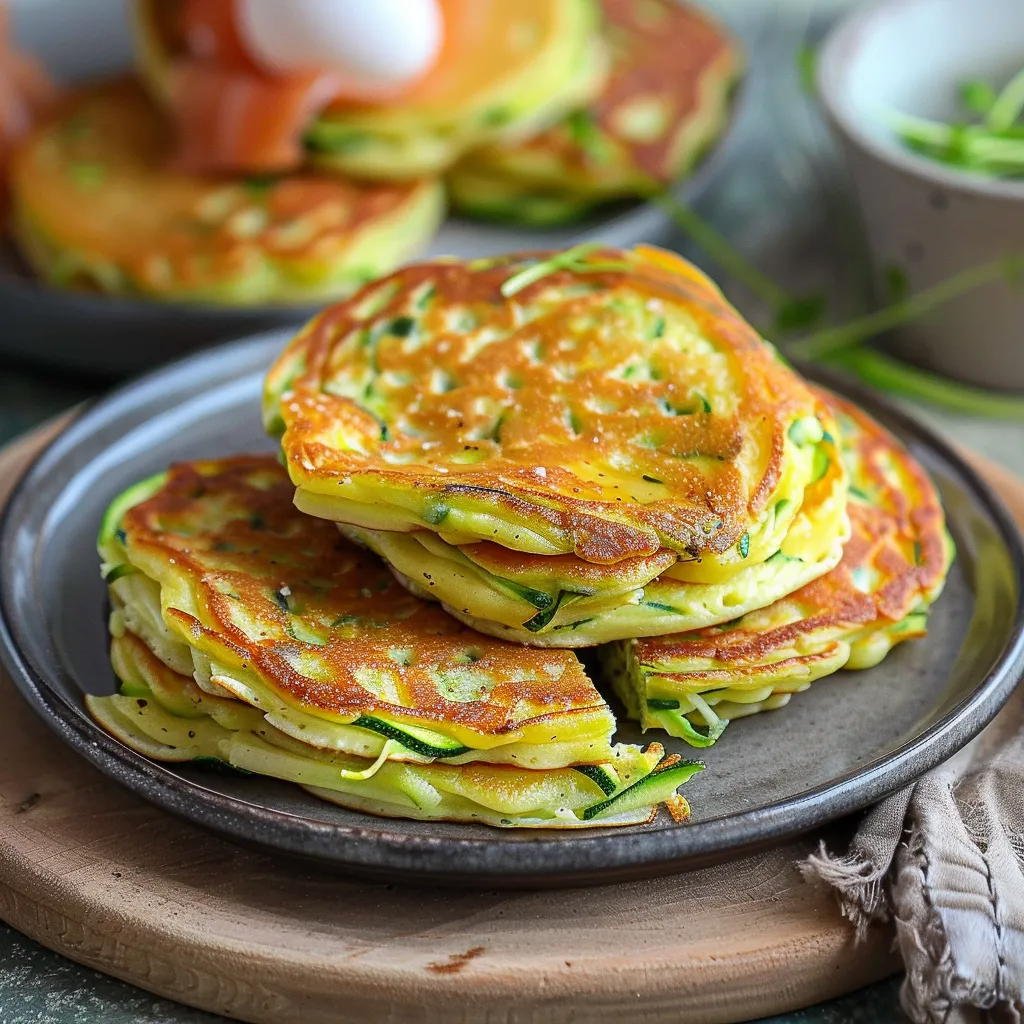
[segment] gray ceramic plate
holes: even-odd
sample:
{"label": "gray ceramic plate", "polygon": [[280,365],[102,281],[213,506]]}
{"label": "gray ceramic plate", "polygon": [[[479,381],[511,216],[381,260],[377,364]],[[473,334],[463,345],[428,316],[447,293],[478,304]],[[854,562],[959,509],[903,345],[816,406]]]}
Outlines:
{"label": "gray ceramic plate", "polygon": [[[258,399],[264,370],[286,339],[280,331],[182,361],[123,389],[83,413],[34,463],[9,504],[0,532],[0,654],[25,698],[64,739],[100,770],[156,804],[240,841],[375,876],[501,886],[603,881],[677,871],[773,842],[866,806],[943,760],[973,737],[1003,704],[1024,666],[1021,595],[1024,552],[1010,518],[975,475],[940,441],[878,400],[854,391],[853,396],[904,439],[940,486],[959,553],[945,592],[934,608],[928,639],[902,645],[877,669],[823,679],[784,709],[733,722],[717,745],[704,753],[708,768],[684,790],[693,807],[693,821],[581,833],[496,830],[478,826],[379,819],[330,806],[285,783],[157,765],[133,753],[96,727],[83,710],[82,692],[112,692],[115,683],[107,659],[104,586],[99,577],[93,539],[108,501],[133,481],[165,467],[170,461],[272,448],[261,430]],[[636,727],[624,722],[619,738],[638,741]],[[683,743],[659,736],[669,747],[692,753]]]}
{"label": "gray ceramic plate", "polygon": [[[0,244],[0,306],[4,313],[0,353],[67,369],[124,378],[214,343],[305,320],[316,312],[316,307],[287,305],[240,308],[176,305],[60,291],[40,283],[28,272],[9,246]],[[13,0],[14,37],[64,83],[114,73],[132,64],[132,53],[126,0]],[[529,230],[449,217],[424,255],[450,255],[471,258],[530,248],[563,248],[593,239],[611,245],[668,242],[673,230],[665,215],[651,203],[639,203],[606,209],[582,222],[551,230]],[[693,204],[721,172],[736,134],[735,127],[741,111],[743,89],[734,96],[729,126],[694,171],[678,188],[678,196]]]}
{"label": "gray ceramic plate", "polygon": [[[274,327],[302,323],[319,311],[319,307],[303,305],[270,305],[247,307],[173,304],[57,290],[37,280],[9,245],[0,243],[0,306],[4,313],[4,326],[0,334],[0,353],[65,370],[76,370],[108,377],[127,377],[210,345]],[[650,204],[624,205],[614,214],[596,215],[584,222],[556,229],[532,230],[473,222],[450,216],[423,256],[454,255],[467,259],[525,249],[562,249],[588,240],[625,247],[637,242],[668,243],[673,232],[669,222],[657,207]],[[714,151],[679,188],[679,197],[691,204],[710,183],[722,162],[727,140],[720,140]]]}

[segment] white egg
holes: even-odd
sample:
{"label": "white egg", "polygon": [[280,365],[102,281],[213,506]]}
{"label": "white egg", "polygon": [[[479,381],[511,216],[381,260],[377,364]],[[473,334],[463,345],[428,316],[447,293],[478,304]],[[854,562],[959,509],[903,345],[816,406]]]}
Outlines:
{"label": "white egg", "polygon": [[273,71],[288,72],[316,68],[331,68],[368,83],[397,84],[422,74],[435,62],[443,36],[443,22],[436,0],[287,0],[239,0],[237,7],[240,32],[254,59]]}

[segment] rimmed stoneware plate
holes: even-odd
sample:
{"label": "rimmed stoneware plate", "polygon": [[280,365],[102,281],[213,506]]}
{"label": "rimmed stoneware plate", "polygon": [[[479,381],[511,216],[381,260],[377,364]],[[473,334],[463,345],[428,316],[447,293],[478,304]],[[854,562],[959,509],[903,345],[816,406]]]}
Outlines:
{"label": "rimmed stoneware plate", "polygon": [[[136,374],[213,344],[279,326],[300,324],[318,312],[318,306],[288,304],[236,307],[166,303],[58,290],[35,279],[9,244],[0,242],[0,307],[4,312],[4,329],[0,333],[0,354],[63,369],[80,371],[108,378],[121,378]],[[459,217],[449,217],[423,256],[452,255],[467,259],[526,249],[563,249],[589,240],[624,248],[637,242],[666,243],[673,233],[670,223],[654,204],[623,205],[614,216],[593,216],[586,221],[557,229],[533,230],[471,222]],[[711,182],[725,155],[725,139],[678,189],[678,197],[691,204]]]}
{"label": "rimmed stoneware plate", "polygon": [[[127,377],[218,342],[281,326],[305,322],[316,310],[313,306],[271,305],[247,307],[171,304],[57,290],[37,281],[8,244],[0,242],[0,307],[4,310],[4,328],[0,333],[0,354],[60,368],[111,377]],[[57,78],[68,83],[114,73],[131,65],[132,55],[126,0],[90,0],[89,4],[68,0],[12,0],[13,36],[28,50],[37,55]],[[638,242],[665,243],[674,231],[665,214],[652,203],[623,203],[574,224],[545,230],[475,222],[451,215],[423,255],[452,255],[467,259],[524,249],[563,248],[590,240],[623,247]],[[688,205],[698,200],[721,171],[736,141],[744,91],[741,86],[734,94],[727,127],[676,192]]]}
{"label": "rimmed stoneware plate", "polygon": [[[904,785],[963,746],[995,715],[1024,669],[1024,617],[1021,604],[1024,555],[1013,521],[971,470],[937,438],[875,397],[840,386],[904,440],[940,486],[958,554],[945,591],[932,612],[929,637],[900,646],[875,670],[837,674],[794,698],[787,708],[734,722],[715,746],[703,753],[708,769],[685,787],[694,812],[690,823],[680,826],[661,819],[649,826],[579,832],[498,830],[480,826],[381,819],[336,808],[281,782],[158,765],[132,752],[94,725],[83,708],[83,692],[112,692],[115,686],[107,655],[106,597],[93,546],[102,514],[113,495],[175,460],[272,449],[259,424],[259,398],[263,373],[288,336],[275,332],[192,357],[129,385],[81,414],[32,465],[8,505],[0,531],[0,653],[23,696],[61,737],[101,771],[162,807],[241,842],[377,877],[492,887],[603,882],[683,870],[773,843],[864,807]],[[635,726],[623,722],[620,739],[640,740]],[[682,742],[658,736],[671,749],[692,753]]]}

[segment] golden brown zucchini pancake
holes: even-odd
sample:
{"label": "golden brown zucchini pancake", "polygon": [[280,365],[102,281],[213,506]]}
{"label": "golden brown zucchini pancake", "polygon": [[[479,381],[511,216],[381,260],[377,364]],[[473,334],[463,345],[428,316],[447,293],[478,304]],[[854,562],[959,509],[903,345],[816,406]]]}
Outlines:
{"label": "golden brown zucchini pancake", "polygon": [[[511,581],[539,591],[537,569],[549,579],[548,594],[597,591],[621,604],[659,572],[683,583],[722,584],[764,562],[780,549],[804,504],[805,490],[828,470],[833,439],[831,419],[807,386],[737,314],[705,276],[680,258],[647,246],[628,251],[581,248],[558,254],[524,254],[468,263],[451,260],[406,267],[322,314],[301,332],[272,367],[266,383],[265,423],[279,435],[299,509],[365,531],[406,534],[429,531],[477,564],[505,560]],[[846,534],[845,502],[839,497],[818,526],[825,550]],[[480,608],[479,618],[522,624],[534,613],[521,603],[497,617]],[[540,571],[541,560],[499,555],[498,548],[530,556],[569,556]],[[762,603],[781,595],[768,572],[762,582]],[[835,486],[846,487],[841,468]]]}
{"label": "golden brown zucchini pancake", "polygon": [[[497,140],[519,138],[544,127],[595,96],[603,84],[609,62],[599,28],[599,7],[594,0],[460,0],[446,4],[448,42],[435,68],[405,96],[386,105],[339,100],[327,103],[305,123],[291,126],[301,138],[308,158],[328,171],[376,180],[407,180],[444,171],[468,150]],[[183,44],[175,12],[181,5],[174,0],[135,0],[133,7],[138,64],[150,88],[169,108],[184,101],[178,90],[188,69],[179,58]],[[258,112],[249,110],[249,121],[258,124]]]}
{"label": "golden brown zucchini pancake", "polygon": [[849,512],[852,534],[836,569],[769,606],[709,629],[607,645],[600,654],[606,674],[634,717],[639,717],[645,728],[662,728],[701,747],[715,740],[729,719],[780,706],[815,680],[843,668],[862,669],[877,665],[897,643],[925,635],[929,608],[940,594],[954,553],[937,492],[925,472],[895,438],[850,402],[828,395],[840,421],[843,457],[850,475]]}
{"label": "golden brown zucchini pancake", "polygon": [[[118,699],[92,707],[95,715],[134,748],[173,759],[220,756],[239,767],[330,790],[341,803],[380,809],[380,786],[396,777],[402,793],[422,782],[418,816],[488,818],[485,810],[516,812],[511,824],[629,823],[647,819],[664,799],[682,814],[674,789],[700,766],[665,756],[664,751],[610,743],[615,719],[572,654],[521,648],[475,634],[432,605],[405,593],[372,555],[346,541],[330,523],[305,518],[291,503],[292,487],[281,465],[269,456],[238,456],[223,460],[180,464],[127,490],[112,503],[101,527],[99,546],[113,606],[110,629],[116,641],[134,637],[174,676],[195,678],[193,709],[178,696],[163,700],[158,680],[147,680],[158,701],[134,711]],[[173,733],[161,710],[182,718],[210,716],[217,727],[245,733],[242,749],[211,724],[204,745],[173,742],[176,753],[154,751],[152,742]],[[459,784],[463,798],[479,797],[470,809],[436,796]],[[425,773],[388,767],[392,763],[438,766]],[[187,722],[178,728],[179,739],[194,727]],[[126,651],[114,643],[114,664]],[[534,806],[541,793],[552,805]],[[148,741],[124,722],[127,715]],[[510,806],[492,804],[504,794]],[[374,788],[357,785],[374,777]]]}
{"label": "golden brown zucchini pancake", "polygon": [[178,174],[169,168],[171,128],[134,80],[123,80],[72,93],[54,117],[37,127],[17,151],[10,166],[16,242],[41,279],[58,286],[173,301],[248,304],[340,298],[409,257],[430,239],[444,212],[441,186],[431,179],[404,185],[359,185],[328,175],[307,173],[278,178],[229,179]]}
{"label": "golden brown zucchini pancake", "polygon": [[[407,594],[373,556],[345,540],[331,524],[303,516],[291,503],[292,488],[282,467],[270,457],[255,456],[176,465],[168,474],[142,483],[117,502],[100,543],[115,598],[129,606],[134,587],[159,593],[160,621],[178,643],[190,646],[218,682],[241,699],[272,699],[330,722],[348,724],[363,715],[383,715],[390,723],[439,730],[464,747],[482,751],[511,745],[586,740],[583,749],[605,750],[615,722],[573,655],[519,649],[475,634],[436,608]],[[146,637],[146,630],[129,617],[126,626]]]}
{"label": "golden brown zucchini pancake", "polygon": [[[608,566],[595,566],[572,555],[526,555],[490,544],[449,545],[429,531],[399,532],[369,531],[354,527],[341,527],[344,533],[382,555],[402,584],[419,596],[441,601],[452,615],[481,632],[526,644],[547,647],[581,647],[622,639],[677,633],[728,620],[764,605],[766,593],[786,594],[823,575],[839,563],[848,534],[846,527],[847,474],[831,434],[818,445],[821,465],[804,493],[804,500],[777,552],[765,561],[749,566],[723,580],[702,583],[676,577],[689,566],[669,551]],[[831,409],[823,406],[818,415],[835,431]],[[544,573],[544,563],[553,563]]]}
{"label": "golden brown zucchini pancake", "polygon": [[469,153],[449,174],[450,196],[459,210],[474,215],[520,223],[551,224],[578,217],[598,202],[644,194],[659,183],[671,183],[687,173],[720,132],[727,116],[730,94],[743,63],[737,46],[707,14],[675,0],[603,0],[604,31],[612,57],[611,72],[599,97],[546,130],[524,139],[492,144]]}
{"label": "golden brown zucchini pancake", "polygon": [[88,709],[100,725],[135,751],[160,761],[210,763],[295,782],[326,799],[354,809],[392,817],[457,820],[502,826],[570,828],[644,823],[656,815],[658,802],[665,802],[676,820],[685,820],[689,807],[674,789],[701,768],[699,763],[665,755],[656,743],[645,752],[625,747],[613,766],[576,766],[543,771],[488,764],[455,765],[441,761],[419,762],[364,758],[317,746],[273,726],[260,711],[239,700],[210,693],[157,658],[145,643],[127,631],[112,639],[111,659],[121,685],[118,695],[85,698]]}

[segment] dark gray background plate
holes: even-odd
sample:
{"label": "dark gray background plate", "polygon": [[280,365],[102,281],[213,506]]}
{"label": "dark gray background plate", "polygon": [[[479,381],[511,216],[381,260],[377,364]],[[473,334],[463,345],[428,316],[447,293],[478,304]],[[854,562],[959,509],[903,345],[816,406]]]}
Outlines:
{"label": "dark gray background plate", "polygon": [[[7,244],[0,243],[0,307],[4,312],[4,325],[0,335],[0,353],[69,370],[124,378],[211,344],[311,318],[318,305],[270,305],[247,307],[176,304],[63,291],[37,281]],[[56,77],[64,83],[110,75],[132,66],[127,0],[15,0],[12,6],[13,34],[21,46],[38,56]],[[650,203],[624,203],[596,213],[582,222],[545,230],[475,222],[454,215],[448,218],[423,255],[455,255],[466,259],[524,249],[563,248],[590,240],[623,247],[638,242],[666,242],[672,233],[671,224],[658,207]],[[721,172],[734,145],[743,89],[735,94],[727,129],[678,189],[679,198],[693,204]],[[720,19],[729,13],[713,5]]]}
{"label": "dark gray background plate", "polygon": [[[9,504],[0,532],[0,653],[22,694],[60,735],[99,769],[159,805],[240,841],[380,877],[501,886],[607,881],[690,868],[796,834],[870,804],[951,755],[988,723],[1015,685],[1024,664],[1020,594],[1024,556],[1013,522],[976,477],[943,443],[875,397],[852,395],[904,439],[940,486],[959,553],[944,593],[933,611],[928,639],[901,645],[879,668],[822,679],[783,710],[736,721],[704,756],[709,769],[684,788],[693,808],[692,823],[680,827],[662,819],[650,826],[582,832],[497,830],[479,826],[380,819],[336,808],[281,782],[157,765],[128,750],[93,724],[82,707],[82,692],[111,692],[115,685],[107,657],[104,586],[99,577],[94,540],[104,508],[126,486],[176,460],[271,448],[258,420],[262,374],[288,336],[277,332],[185,360],[118,391],[80,416],[34,463]],[[668,748],[693,756],[686,744],[657,735]],[[635,725],[623,723],[620,739],[640,740]]]}

